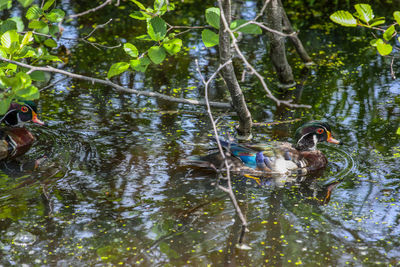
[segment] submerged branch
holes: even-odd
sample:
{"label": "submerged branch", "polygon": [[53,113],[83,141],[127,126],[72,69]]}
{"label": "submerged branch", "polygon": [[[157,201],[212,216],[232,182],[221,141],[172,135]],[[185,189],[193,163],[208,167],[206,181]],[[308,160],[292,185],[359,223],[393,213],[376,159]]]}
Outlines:
{"label": "submerged branch", "polygon": [[[35,71],[41,71],[53,73],[57,73],[62,74],[75,79],[85,80],[91,82],[105,85],[110,86],[116,89],[121,92],[123,92],[150,97],[153,97],[176,103],[180,103],[194,105],[206,106],[207,102],[203,100],[198,100],[179,98],[173,97],[163,94],[155,92],[143,91],[138,90],[125,87],[112,82],[113,81],[95,78],[73,73],[63,70],[58,69],[50,66],[44,67],[40,67],[34,66],[20,62],[0,57],[0,61],[8,62],[22,67],[30,69],[30,72]],[[213,102],[208,103],[213,107],[218,108],[231,109],[231,103]]]}

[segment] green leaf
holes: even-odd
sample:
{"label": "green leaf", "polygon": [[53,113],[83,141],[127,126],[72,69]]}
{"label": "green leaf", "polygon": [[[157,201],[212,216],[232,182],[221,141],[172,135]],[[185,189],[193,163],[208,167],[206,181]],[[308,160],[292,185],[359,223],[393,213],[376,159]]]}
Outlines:
{"label": "green leaf", "polygon": [[44,45],[48,46],[46,47],[54,48],[58,46],[58,45],[56,41],[50,38],[48,40],[47,38],[44,42]]}
{"label": "green leaf", "polygon": [[23,38],[21,43],[22,45],[26,45],[30,43],[33,39],[33,32],[31,31],[27,31],[29,32],[26,32]]}
{"label": "green leaf", "polygon": [[382,41],[382,42],[377,43],[377,49],[380,55],[381,54],[383,56],[389,55],[392,51],[392,46],[389,44],[387,44]]}
{"label": "green leaf", "polygon": [[159,41],[163,39],[164,38],[166,34],[166,30],[167,26],[164,20],[159,17],[153,17],[147,24],[147,28],[149,36],[155,41]]}
{"label": "green leaf", "polygon": [[149,58],[156,64],[159,64],[165,59],[166,55],[165,50],[163,47],[153,46],[148,51]]}
{"label": "green leaf", "polygon": [[46,2],[43,7],[43,11],[45,11],[49,9],[53,4],[55,1],[56,0],[50,0],[46,1]]}
{"label": "green leaf", "polygon": [[19,37],[18,33],[14,30],[11,30],[6,32],[1,36],[0,40],[2,45],[3,46],[7,48],[11,48],[13,42],[19,44]]}
{"label": "green leaf", "polygon": [[133,44],[129,43],[125,43],[123,47],[125,52],[130,56],[135,58],[136,57],[138,56],[138,51],[137,49]]}
{"label": "green leaf", "polygon": [[123,62],[120,62],[113,64],[110,68],[107,75],[108,79],[109,79],[114,76],[118,75],[126,71],[129,67],[129,63]]}
{"label": "green leaf", "polygon": [[37,87],[32,85],[30,85],[28,86],[15,91],[16,96],[19,98],[26,100],[31,100],[38,99],[40,95],[39,91]]}
{"label": "green leaf", "polygon": [[35,0],[18,0],[19,3],[25,8],[32,4],[32,2]]}
{"label": "green leaf", "polygon": [[396,132],[397,135],[400,135],[400,128],[399,126]]}
{"label": "green leaf", "polygon": [[152,17],[148,14],[142,11],[135,11],[129,15],[131,17],[135,19],[141,20],[145,20]]}
{"label": "green leaf", "polygon": [[24,23],[22,19],[22,17],[13,17],[8,20],[10,20],[15,22],[17,27],[17,31],[20,32],[24,31],[25,27]]}
{"label": "green leaf", "polygon": [[357,4],[354,6],[357,12],[358,16],[364,23],[368,24],[370,20],[372,20],[374,17],[374,15],[370,5],[368,4]]}
{"label": "green leaf", "polygon": [[[253,24],[249,24],[239,29],[238,31],[241,32],[248,34],[260,34],[262,33],[262,29],[257,25]],[[230,26],[231,30],[233,30],[244,24],[248,22],[248,21],[243,19],[239,19],[232,22]]]}
{"label": "green leaf", "polygon": [[182,44],[182,40],[178,38],[177,38],[170,40],[163,43],[163,46],[167,52],[171,55],[173,55],[177,53],[181,50]]}
{"label": "green leaf", "polygon": [[45,16],[49,21],[54,23],[61,22],[65,16],[65,12],[63,10],[59,9],[53,9],[47,14],[45,14]]}
{"label": "green leaf", "polygon": [[26,18],[29,20],[38,19],[43,13],[41,9],[36,5],[32,5],[34,6],[31,6],[28,10],[26,14]]}
{"label": "green leaf", "polygon": [[28,28],[35,29],[42,29],[48,26],[47,25],[45,22],[41,21],[34,20],[32,21],[28,24]]}
{"label": "green leaf", "polygon": [[40,56],[39,59],[43,60],[52,61],[57,61],[62,62],[62,61],[59,57],[51,55],[42,55],[44,56]]}
{"label": "green leaf", "polygon": [[137,5],[140,9],[145,10],[146,10],[145,6],[141,3],[140,2],[135,0],[130,0]]}
{"label": "green leaf", "polygon": [[145,72],[148,66],[151,62],[149,58],[146,56],[140,59],[134,59],[130,61],[130,66],[131,64],[132,69],[137,70],[135,71]]}
{"label": "green leaf", "polygon": [[0,100],[0,115],[1,115],[5,114],[8,110],[12,101],[12,99],[13,98],[9,97],[4,99],[4,98]]}
{"label": "green leaf", "polygon": [[17,30],[17,25],[15,21],[9,19],[5,21],[1,24],[0,28],[0,32],[2,33],[6,32],[10,30]]}
{"label": "green leaf", "polygon": [[211,47],[219,44],[219,35],[214,32],[210,30],[206,29],[205,28],[202,32],[202,40],[205,46],[207,47]]}
{"label": "green leaf", "polygon": [[12,6],[12,0],[1,0],[0,3],[0,11],[6,9],[10,9]]}
{"label": "green leaf", "polygon": [[385,23],[385,18],[383,17],[378,17],[380,18],[376,18],[372,19],[369,23],[369,26],[372,27],[380,25]]}
{"label": "green leaf", "polygon": [[395,11],[393,14],[394,18],[399,26],[400,24],[400,11]]}
{"label": "green leaf", "polygon": [[387,41],[391,40],[393,36],[394,32],[395,34],[395,29],[394,25],[391,25],[390,27],[386,29],[383,35],[384,39]]}
{"label": "green leaf", "polygon": [[42,71],[33,71],[33,72],[29,74],[32,80],[37,81],[46,81],[46,77],[44,72]]}
{"label": "green leaf", "polygon": [[220,12],[219,8],[213,7],[211,8],[206,9],[205,14],[207,23],[216,29],[219,29],[220,27]]}
{"label": "green leaf", "polygon": [[357,26],[357,22],[353,15],[347,11],[340,10],[333,13],[330,17],[330,19],[334,22],[339,24],[343,26],[350,27],[355,27]]}

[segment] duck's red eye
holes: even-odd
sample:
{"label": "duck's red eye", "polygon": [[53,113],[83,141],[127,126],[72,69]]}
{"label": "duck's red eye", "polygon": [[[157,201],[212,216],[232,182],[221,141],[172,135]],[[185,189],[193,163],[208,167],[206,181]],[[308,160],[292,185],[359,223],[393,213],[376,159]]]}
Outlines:
{"label": "duck's red eye", "polygon": [[22,106],[21,109],[21,111],[25,113],[28,112],[28,107],[24,106]]}
{"label": "duck's red eye", "polygon": [[324,133],[324,129],[320,128],[318,130],[317,128],[317,133],[320,134]]}

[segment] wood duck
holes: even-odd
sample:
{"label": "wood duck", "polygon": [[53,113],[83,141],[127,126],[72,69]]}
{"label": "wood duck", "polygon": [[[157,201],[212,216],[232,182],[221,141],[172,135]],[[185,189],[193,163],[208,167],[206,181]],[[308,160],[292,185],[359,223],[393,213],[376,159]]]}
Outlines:
{"label": "wood duck", "polygon": [[38,119],[37,114],[37,108],[34,102],[30,101],[25,101],[21,104],[17,103],[11,103],[7,113],[0,117],[0,122],[5,123],[8,127],[0,130],[0,160],[10,159],[21,155],[27,152],[31,146],[35,139],[34,137],[27,129],[20,127],[25,123],[29,121],[42,125],[45,125],[42,121]]}
{"label": "wood duck", "polygon": [[[327,123],[317,121],[313,121],[305,124],[296,130],[293,144],[285,142],[273,142],[269,144],[238,144],[219,140],[225,151],[225,155],[230,166],[230,170],[236,172],[249,173],[253,175],[260,175],[278,173],[276,174],[292,173],[297,170],[299,174],[305,174],[309,172],[323,168],[327,165],[327,159],[325,155],[316,148],[318,142],[329,142],[335,144],[342,143],[332,137],[331,128]],[[219,151],[205,156],[192,157],[185,161],[185,165],[189,165],[217,170],[226,167]]]}

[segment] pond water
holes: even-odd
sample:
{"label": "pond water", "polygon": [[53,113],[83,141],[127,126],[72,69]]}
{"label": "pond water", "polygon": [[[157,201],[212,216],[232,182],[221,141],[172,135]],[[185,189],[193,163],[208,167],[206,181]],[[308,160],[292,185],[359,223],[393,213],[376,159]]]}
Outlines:
{"label": "pond water", "polygon": [[[35,145],[21,160],[25,164],[22,170],[19,162],[3,164],[0,175],[0,265],[83,266],[87,265],[190,266],[296,266],[341,266],[347,264],[357,266],[398,266],[400,262],[400,136],[395,133],[400,124],[400,82],[390,77],[390,63],[368,48],[368,35],[356,30],[324,26],[311,28],[304,26],[300,36],[317,65],[306,71],[290,45],[289,58],[300,86],[294,94],[301,103],[312,105],[311,109],[292,110],[276,108],[267,98],[255,79],[247,77],[243,85],[254,119],[260,122],[294,121],[254,128],[254,142],[265,142],[271,139],[291,141],[296,127],[309,120],[324,120],[330,123],[336,138],[343,142],[344,146],[320,145],[330,162],[323,172],[308,177],[304,184],[291,183],[284,186],[262,185],[235,176],[234,189],[241,208],[247,219],[249,232],[244,235],[244,243],[252,249],[246,250],[236,248],[240,232],[240,223],[228,195],[215,186],[217,175],[181,166],[181,161],[192,155],[204,154],[214,145],[210,140],[212,128],[204,108],[183,105],[117,92],[113,89],[70,79],[63,80],[51,89],[42,92],[39,107],[41,118],[49,123],[47,127],[27,126],[37,138]],[[141,90],[153,90],[181,97],[201,99],[204,93],[194,60],[198,58],[204,76],[209,77],[218,64],[216,49],[204,49],[197,32],[187,36],[190,49],[160,66],[151,67],[146,74],[125,74],[116,80],[124,85]],[[87,44],[64,42],[72,53],[68,64],[61,67],[74,72],[94,76],[104,75],[111,63],[125,55],[119,50],[98,50]],[[131,40],[135,34],[128,29],[143,29],[132,21],[126,22],[127,10],[109,8],[90,18],[84,17],[75,24],[66,27],[65,36],[77,36],[88,32],[93,23],[105,23],[110,16],[117,22],[100,31],[95,38],[115,44],[115,35]],[[268,60],[266,39],[262,37],[245,37],[241,44],[251,62],[264,72],[271,89],[277,88],[276,79]],[[215,110],[214,116],[220,118],[220,131],[234,134],[235,117],[224,111]],[[198,8],[186,3],[176,16],[191,16],[194,25],[201,25],[200,17],[207,5]],[[212,98],[221,101],[228,101],[219,79],[212,87]],[[254,11],[251,1],[242,11],[247,15]],[[39,158],[41,162],[39,169],[33,170],[29,166]],[[89,8],[83,4],[74,7],[75,12]],[[395,61],[393,68],[399,74],[400,64]],[[53,75],[50,82],[58,81],[62,76]]]}

